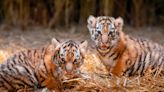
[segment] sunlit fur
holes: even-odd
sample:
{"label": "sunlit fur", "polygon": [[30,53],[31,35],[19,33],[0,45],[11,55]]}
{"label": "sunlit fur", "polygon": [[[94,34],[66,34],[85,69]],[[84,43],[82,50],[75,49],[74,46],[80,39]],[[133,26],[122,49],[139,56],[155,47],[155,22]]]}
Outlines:
{"label": "sunlit fur", "polygon": [[[86,48],[82,46],[87,46],[82,43],[78,45],[73,41],[66,41],[62,43],[60,43],[55,39],[53,39],[51,44],[45,47],[39,49],[29,50],[23,51],[18,53],[14,55],[8,59],[2,64],[0,66],[0,92],[14,92],[23,89],[33,88],[33,91],[39,88],[44,88],[46,87],[51,90],[52,89],[56,91],[54,92],[62,92],[62,86],[61,79],[65,71],[65,69],[61,70],[60,67],[62,63],[62,67],[65,67],[67,63],[67,62],[71,62],[73,67],[72,71],[76,71],[76,69],[78,69],[83,62],[83,52],[80,50]],[[63,59],[65,60],[63,62],[59,61],[63,58],[66,58],[67,60]],[[69,74],[73,74],[77,72],[70,72],[69,70]],[[69,53],[64,51],[64,52],[61,50],[67,50],[70,52]],[[59,56],[64,55],[66,56],[61,57]],[[68,54],[71,53],[71,56]]]}
{"label": "sunlit fur", "polygon": [[95,42],[97,51],[100,58],[103,63],[111,74],[115,75],[120,76],[124,74],[129,76],[139,74],[143,74],[149,70],[156,69],[164,69],[164,50],[162,46],[156,43],[149,41],[136,38],[125,35],[123,31],[122,32],[123,24],[123,19],[119,17],[119,18],[116,19],[112,17],[107,16],[103,16],[95,17],[91,15],[88,19],[88,27],[91,37],[91,39]]}

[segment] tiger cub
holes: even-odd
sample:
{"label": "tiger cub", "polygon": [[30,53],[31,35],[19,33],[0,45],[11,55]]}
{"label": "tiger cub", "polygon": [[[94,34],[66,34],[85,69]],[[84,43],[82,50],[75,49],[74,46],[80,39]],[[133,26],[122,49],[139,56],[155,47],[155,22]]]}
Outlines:
{"label": "tiger cub", "polygon": [[83,63],[84,55],[87,46],[87,42],[85,41],[80,44],[78,44],[71,40],[66,41],[61,43],[56,40],[57,39],[52,39],[52,40],[51,44],[46,47],[44,47],[40,49],[28,50],[20,52],[14,55],[8,59],[4,63],[0,65],[0,92],[2,91],[13,92],[18,91],[24,89],[32,88],[34,90],[33,91],[41,88],[45,88],[45,87],[51,90],[55,90],[55,92],[62,92],[62,84],[61,79],[63,75],[71,75],[78,74],[78,70],[82,63]]}
{"label": "tiger cub", "polygon": [[123,20],[121,17],[115,18],[107,16],[103,16],[95,17],[91,15],[90,15],[87,20],[88,24],[87,26],[91,36],[91,39],[95,42],[98,55],[103,63],[106,67],[110,74],[112,74],[118,76],[124,75],[128,76],[135,75],[143,75],[146,73],[145,72],[156,69],[164,69],[164,48],[160,45],[147,40],[140,39],[128,36],[122,31],[123,27]]}

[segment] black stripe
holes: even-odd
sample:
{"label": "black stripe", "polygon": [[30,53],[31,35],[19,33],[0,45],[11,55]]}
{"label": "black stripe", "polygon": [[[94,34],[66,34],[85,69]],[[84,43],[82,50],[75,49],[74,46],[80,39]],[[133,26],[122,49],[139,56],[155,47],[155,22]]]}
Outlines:
{"label": "black stripe", "polygon": [[[25,81],[24,79],[21,79],[21,78],[15,78],[16,81],[20,82],[17,85],[23,85],[23,87],[33,87],[33,85],[31,85],[26,82]],[[13,76],[14,77],[14,76]],[[21,83],[21,84],[20,84]],[[33,84],[33,83],[32,83]]]}
{"label": "black stripe", "polygon": [[22,60],[21,56],[23,55],[19,54],[18,57],[18,61],[20,61],[23,65],[24,61],[25,60]]}
{"label": "black stripe", "polygon": [[27,60],[25,58],[24,61],[25,65],[30,66],[31,67]]}
{"label": "black stripe", "polygon": [[14,56],[15,63],[17,60],[18,64],[22,64],[22,61],[19,60],[19,54],[17,54],[15,58]]}
{"label": "black stripe", "polygon": [[41,53],[41,59],[43,59],[43,61],[46,53],[46,49],[48,48],[42,48],[42,53],[41,51],[42,55]]}
{"label": "black stripe", "polygon": [[[45,80],[43,77],[42,80],[39,82],[43,83]],[[43,85],[42,87],[44,87]]]}
{"label": "black stripe", "polygon": [[14,65],[13,69],[17,71],[16,72],[20,75],[22,75],[16,67]]}
{"label": "black stripe", "polygon": [[31,73],[29,69],[30,68],[32,67],[29,67],[29,68],[25,65],[23,65],[23,66],[27,73],[31,75]]}
{"label": "black stripe", "polygon": [[40,83],[38,82],[40,82],[38,77],[36,73],[34,73],[34,77],[35,77],[38,83],[39,85]]}
{"label": "black stripe", "polygon": [[126,44],[124,48],[121,52],[118,52],[117,56],[114,58],[112,59],[115,60],[122,56],[122,54],[126,51],[127,47]]}
{"label": "black stripe", "polygon": [[[128,71],[128,77],[130,72],[131,72],[131,66],[127,68],[127,69],[124,71],[124,73],[123,73],[124,75],[127,74]],[[128,62],[131,62],[129,58],[127,60],[125,60],[127,66],[128,65]],[[130,71],[130,72],[129,71]]]}
{"label": "black stripe", "polygon": [[[139,61],[136,61],[136,62],[142,62],[141,60],[142,60],[142,55],[143,53],[142,53],[142,50],[141,53],[139,53],[138,49],[136,48],[136,51],[137,51],[137,56],[140,56],[136,58],[139,58]],[[142,69],[140,74],[142,74],[144,70],[144,67],[145,67],[145,60],[143,62],[142,64],[144,64],[144,65],[142,65],[143,67],[142,67],[143,69]],[[140,46],[141,49],[141,46]],[[139,55],[139,54],[141,54]],[[147,59],[145,58],[145,59]],[[140,44],[139,44],[140,45]]]}
{"label": "black stripe", "polygon": [[43,84],[41,83],[45,81],[45,78],[42,77],[38,72],[38,69],[36,73],[35,71],[35,75],[37,79],[39,84]]}
{"label": "black stripe", "polygon": [[[149,60],[147,63],[147,66],[150,66],[148,65],[154,62],[152,61],[156,61],[154,57],[155,56],[151,56],[153,55],[151,51],[147,52],[150,53]],[[146,65],[146,60],[145,63]],[[146,66],[146,68],[147,68],[147,67]]]}
{"label": "black stripe", "polygon": [[[0,73],[0,78],[4,80],[4,82],[8,84],[11,88],[15,88],[14,87],[11,83],[12,82],[7,81],[10,79],[5,79],[8,77],[5,76],[4,78]],[[6,88],[5,84],[3,87],[5,87]],[[4,73],[4,72],[3,71],[3,73]],[[6,75],[6,74],[5,73],[5,75]],[[8,89],[9,88],[7,88],[7,89]]]}
{"label": "black stripe", "polygon": [[27,54],[28,58],[32,59],[29,57],[32,57],[32,53],[31,50],[27,50]]}
{"label": "black stripe", "polygon": [[[115,48],[112,48],[115,46],[112,46],[110,47],[108,52],[113,51],[111,50]],[[115,52],[113,52],[109,57],[113,56]]]}
{"label": "black stripe", "polygon": [[[162,65],[163,63],[164,65],[163,61],[164,63],[164,57],[161,57],[162,59],[161,63],[159,65],[160,68]],[[163,66],[163,67],[164,67],[164,66]]]}
{"label": "black stripe", "polygon": [[[41,77],[41,74],[40,76],[40,80],[39,80],[41,84],[45,81],[45,78]],[[40,86],[41,86],[41,85],[40,84]]]}
{"label": "black stripe", "polygon": [[113,52],[109,57],[111,57],[117,53]]}
{"label": "black stripe", "polygon": [[115,55],[117,56],[112,59],[115,60],[119,58],[121,56],[121,52],[114,53],[117,54]]}
{"label": "black stripe", "polygon": [[[41,69],[40,71],[42,72],[40,74],[43,79],[46,79],[47,76],[46,75],[44,71],[44,70]],[[45,78],[45,76],[46,76],[46,77]]]}
{"label": "black stripe", "polygon": [[23,52],[22,53],[25,59],[26,56],[27,57],[25,53],[25,51]]}
{"label": "black stripe", "polygon": [[137,72],[142,64],[142,61],[140,61],[136,70],[135,73]]}
{"label": "black stripe", "polygon": [[33,60],[31,61],[36,62],[37,59],[36,54],[37,53],[36,48],[33,52],[33,57],[32,55],[33,59]]}
{"label": "black stripe", "polygon": [[145,61],[147,54],[144,50],[144,53],[142,53],[144,56],[143,61],[142,59],[139,63],[139,65],[136,71],[139,72],[137,71],[141,68]]}
{"label": "black stripe", "polygon": [[43,60],[43,64],[45,68],[46,72],[47,74],[48,72],[47,67],[44,61]]}
{"label": "black stripe", "polygon": [[[158,56],[157,60],[154,60],[155,64],[154,62],[155,65],[156,63],[158,68],[158,64],[160,60],[162,57],[163,56],[159,54],[161,53],[155,53],[160,55]],[[162,61],[161,62],[162,64]]]}
{"label": "black stripe", "polygon": [[143,62],[142,69],[140,74],[142,75],[144,70],[145,70],[145,62]]}
{"label": "black stripe", "polygon": [[[137,47],[136,49],[137,53],[137,57],[135,58],[137,58],[133,65],[132,66],[132,70],[130,74],[130,75],[134,75],[132,74],[136,72],[134,71],[135,69],[135,64],[141,61],[142,57],[141,53],[139,53]],[[139,61],[138,59],[139,57]],[[137,60],[138,60],[138,61],[137,62]]]}
{"label": "black stripe", "polygon": [[[7,69],[9,69],[10,72],[15,73],[11,67],[12,67],[12,64],[9,63],[9,62],[7,62]],[[11,66],[10,66],[11,65]]]}
{"label": "black stripe", "polygon": [[14,59],[15,56],[13,57],[12,58],[7,60],[7,62],[11,62],[11,59],[12,61],[16,66],[16,61]]}
{"label": "black stripe", "polygon": [[18,63],[16,59],[17,57],[15,54],[10,60],[9,58],[9,62],[13,61],[15,65],[16,64],[19,64],[19,61]]}
{"label": "black stripe", "polygon": [[11,63],[12,70],[13,70],[16,75],[17,73],[15,72],[18,72],[14,69],[16,68],[12,68],[15,66],[12,64]]}
{"label": "black stripe", "polygon": [[138,73],[141,74],[142,74],[142,73],[144,69],[145,64],[145,60],[148,55],[146,52],[144,60],[141,62],[141,66],[140,66],[139,70],[142,70]]}
{"label": "black stripe", "polygon": [[24,59],[23,60],[26,65],[30,65],[25,61],[28,59],[24,51],[23,53],[22,51],[21,56],[22,58],[20,59]]}
{"label": "black stripe", "polygon": [[[150,54],[148,65],[153,62],[155,58],[152,57],[155,57],[151,55],[153,55],[151,51]],[[158,60],[158,59],[157,58],[157,60]]]}
{"label": "black stripe", "polygon": [[111,48],[110,46],[108,52],[109,52],[113,49],[115,49],[113,47],[115,46],[111,46]]}

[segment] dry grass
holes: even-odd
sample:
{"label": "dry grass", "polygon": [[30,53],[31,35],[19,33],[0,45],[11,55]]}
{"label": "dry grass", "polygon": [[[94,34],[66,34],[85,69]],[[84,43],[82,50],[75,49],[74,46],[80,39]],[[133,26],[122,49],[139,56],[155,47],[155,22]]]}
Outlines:
{"label": "dry grass", "polygon": [[110,92],[108,91],[117,92],[144,92],[142,91],[151,92],[155,92],[164,91],[164,75],[153,75],[149,73],[144,76],[140,77],[141,76],[127,77],[123,76],[119,78],[120,77],[115,77],[109,76],[108,77],[107,72],[105,68],[98,58],[93,54],[87,54],[86,57],[85,62],[81,68],[82,73],[83,77],[83,78],[72,79],[64,82],[67,82],[67,86],[70,86],[68,85],[69,83],[72,87],[72,84],[76,82],[76,86],[72,89],[71,90],[77,91],[77,90],[81,92]]}
{"label": "dry grass", "polygon": [[[140,76],[128,77],[122,76],[121,78],[113,77],[108,76],[105,68],[97,56],[93,53],[87,53],[86,56],[85,61],[82,67],[81,68],[82,76],[84,77],[80,78],[77,78],[63,81],[63,83],[66,89],[67,89],[66,92],[68,91],[89,92],[111,92],[109,91],[116,92],[132,92],[130,91],[141,92],[145,91],[148,92],[163,92],[164,90],[164,75],[159,76],[159,75],[152,76],[151,74],[146,74],[145,76],[141,77]],[[30,29],[27,31],[20,31],[20,29],[0,29],[0,63],[6,59],[14,53],[15,53],[21,50],[41,47],[46,44],[49,43],[51,38],[55,37],[61,40],[68,39],[75,39],[80,41],[84,40],[88,40],[90,42],[89,43],[93,44],[89,37],[88,33],[87,33],[86,29],[82,28],[77,28],[73,27],[66,32],[62,31],[57,31],[62,29],[55,29],[55,31],[51,30],[43,29]],[[149,34],[146,34],[142,31],[131,31],[135,29],[128,29],[127,33],[129,33],[132,35],[138,35],[144,37],[149,38],[162,44],[164,44],[164,41],[160,39],[164,38],[162,30],[157,31],[153,31],[149,30]],[[151,29],[154,30],[156,29]]]}

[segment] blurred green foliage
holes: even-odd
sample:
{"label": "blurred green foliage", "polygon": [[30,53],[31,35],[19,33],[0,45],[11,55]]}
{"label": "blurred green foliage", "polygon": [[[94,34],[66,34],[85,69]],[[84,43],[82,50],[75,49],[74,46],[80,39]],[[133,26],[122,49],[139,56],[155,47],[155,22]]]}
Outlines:
{"label": "blurred green foliage", "polygon": [[0,24],[4,23],[9,25],[24,26],[34,25],[48,27],[52,28],[56,26],[64,26],[68,27],[73,24],[86,24],[87,17],[90,15],[98,16],[103,15],[111,16],[115,17],[115,18],[119,16],[123,17],[126,24],[131,25],[137,27],[145,26],[162,24],[164,20],[164,0],[0,0]]}

